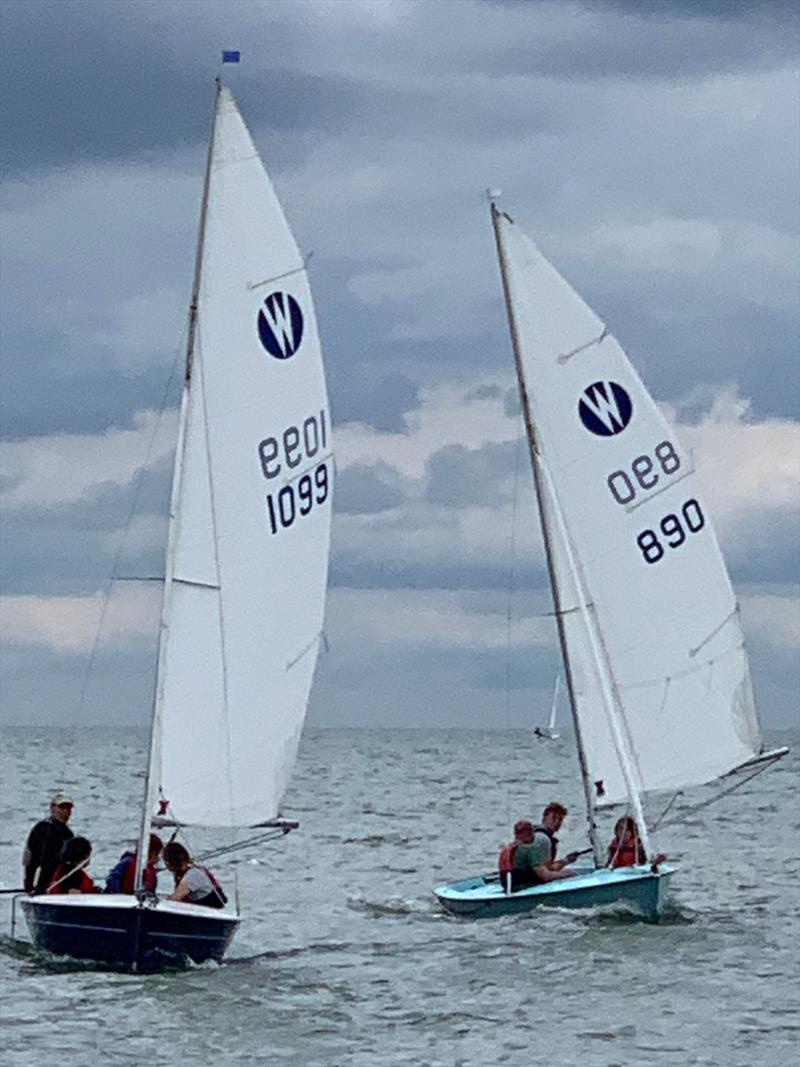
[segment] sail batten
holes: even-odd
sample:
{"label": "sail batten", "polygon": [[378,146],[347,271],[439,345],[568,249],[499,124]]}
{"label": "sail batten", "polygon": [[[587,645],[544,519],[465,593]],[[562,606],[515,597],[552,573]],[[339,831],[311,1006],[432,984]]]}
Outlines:
{"label": "sail batten", "polygon": [[[520,385],[529,406],[535,449],[552,490],[553,506],[545,505],[543,518],[550,528],[553,583],[560,589],[560,623],[583,752],[598,806],[631,796],[621,767],[628,756],[636,792],[690,786],[714,779],[759,754],[761,740],[738,610],[693,460],[648,392],[608,327],[507,217],[497,213],[508,273],[508,296],[515,325]],[[605,685],[613,691],[614,716],[606,713]]]}

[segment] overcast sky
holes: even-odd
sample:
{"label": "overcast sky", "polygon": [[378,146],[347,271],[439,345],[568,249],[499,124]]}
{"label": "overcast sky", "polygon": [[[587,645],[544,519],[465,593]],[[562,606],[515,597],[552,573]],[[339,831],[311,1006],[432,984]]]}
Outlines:
{"label": "overcast sky", "polygon": [[161,574],[177,390],[213,88],[221,48],[242,48],[241,67],[224,69],[304,251],[312,252],[311,277],[328,370],[338,470],[326,651],[321,657],[309,716],[313,724],[520,726],[544,719],[559,661],[516,398],[512,362],[484,188],[501,186],[503,204],[608,324],[695,452],[743,612],[764,724],[789,725],[798,713],[800,626],[798,368],[798,6],[794,1],[342,0],[183,2],[179,0],[2,0],[2,34],[2,484],[3,713],[6,721],[142,723],[149,715],[158,585],[121,582],[110,599],[86,684],[107,576]]}

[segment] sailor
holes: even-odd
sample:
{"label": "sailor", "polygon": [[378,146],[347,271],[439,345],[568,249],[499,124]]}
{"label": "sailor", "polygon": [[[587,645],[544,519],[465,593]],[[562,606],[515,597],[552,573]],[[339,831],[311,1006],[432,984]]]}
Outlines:
{"label": "sailor", "polygon": [[175,880],[175,890],[166,899],[215,908],[222,908],[227,902],[227,898],[215,876],[205,867],[193,861],[187,849],[179,843],[172,841],[165,846],[163,852],[164,864],[173,875]]}
{"label": "sailor", "polygon": [[529,820],[521,819],[514,824],[514,840],[502,848],[499,856],[498,867],[501,883],[506,892],[512,891],[514,882],[514,858],[518,847],[522,844],[531,844],[534,834],[534,826]]}
{"label": "sailor", "polygon": [[67,824],[73,811],[74,803],[70,796],[62,792],[57,792],[51,797],[49,818],[37,822],[29,833],[23,856],[23,883],[25,891],[29,893],[45,893],[50,885],[54,872],[60,861],[62,850],[66,842],[74,837]]}
{"label": "sailor", "polygon": [[551,881],[575,876],[578,872],[568,867],[577,857],[578,853],[572,852],[560,860],[556,858],[558,840],[555,835],[561,826],[567,813],[566,807],[558,802],[551,802],[544,810],[541,823],[534,828],[531,843],[520,843],[514,851],[512,877],[512,890],[528,885],[542,884]]}
{"label": "sailor", "polygon": [[608,866],[614,868],[642,864],[646,863],[646,854],[639,838],[637,823],[631,816],[624,816],[617,820],[614,829],[614,836],[609,845],[608,854]]}
{"label": "sailor", "polygon": [[[105,892],[110,893],[132,894],[134,890],[137,850],[127,850],[122,855],[117,863],[107,875]],[[159,836],[151,833],[149,837],[147,860],[142,872],[142,886],[147,893],[155,893],[157,889],[157,876],[156,865],[161,855],[163,848],[163,842]]]}
{"label": "sailor", "polygon": [[86,870],[90,861],[92,848],[89,839],[77,835],[65,843],[61,857],[61,862],[55,870],[51,884],[47,890],[48,894],[79,894],[99,892]]}
{"label": "sailor", "polygon": [[[623,816],[615,823],[614,836],[609,844],[607,866],[614,868],[646,864],[647,860],[646,853],[639,836],[639,831],[636,821],[630,816]],[[667,858],[666,853],[659,853],[651,859],[651,870],[656,873],[659,867]]]}

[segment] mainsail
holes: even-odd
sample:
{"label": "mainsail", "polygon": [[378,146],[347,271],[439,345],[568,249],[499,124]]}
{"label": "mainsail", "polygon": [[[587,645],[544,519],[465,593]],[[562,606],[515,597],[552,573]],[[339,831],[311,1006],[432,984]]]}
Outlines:
{"label": "mainsail", "polygon": [[329,411],[318,335],[305,266],[250,135],[228,90],[219,88],[209,160],[197,290],[195,342],[190,352],[176,467],[152,746],[149,811],[158,797],[168,803],[166,814],[180,823],[219,826],[252,825],[276,816],[295,759],[321,637],[329,549],[333,474]]}
{"label": "mainsail", "polygon": [[635,791],[680,788],[709,781],[754,758],[762,748],[738,609],[693,462],[608,329],[508,216],[492,209],[502,250],[522,386],[527,395],[554,581],[558,591],[562,631],[585,767],[596,804],[613,803],[631,795],[622,770],[626,758]]}

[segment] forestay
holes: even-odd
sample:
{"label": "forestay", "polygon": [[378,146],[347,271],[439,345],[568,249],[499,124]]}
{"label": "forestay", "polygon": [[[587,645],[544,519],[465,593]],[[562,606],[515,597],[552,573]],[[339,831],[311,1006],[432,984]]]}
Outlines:
{"label": "forestay", "polygon": [[[559,592],[582,741],[598,805],[622,800],[627,793],[601,692],[599,670],[608,678],[625,746],[631,753],[636,790],[675,788],[709,781],[758,754],[761,742],[737,606],[692,460],[605,325],[506,216],[498,218],[508,265],[509,292],[544,487],[545,519],[551,536],[554,572]],[[600,660],[592,653],[587,625],[593,627]]]}
{"label": "forestay", "polygon": [[316,324],[304,264],[250,136],[228,90],[218,93],[209,174],[196,339],[184,402],[183,441],[176,467],[168,580],[153,739],[150,804],[160,795],[170,802],[167,814],[179,822],[216,826],[250,825],[276,816],[296,754],[322,631],[330,529],[333,472],[328,404]]}

